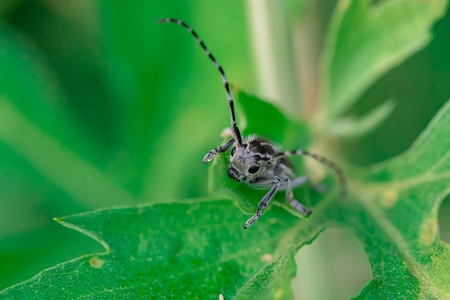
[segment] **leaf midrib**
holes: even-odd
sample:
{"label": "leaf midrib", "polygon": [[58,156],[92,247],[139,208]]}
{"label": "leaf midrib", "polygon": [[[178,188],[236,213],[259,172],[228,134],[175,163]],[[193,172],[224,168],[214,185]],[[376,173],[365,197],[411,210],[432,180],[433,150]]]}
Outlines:
{"label": "leaf midrib", "polygon": [[410,252],[406,241],[401,233],[389,220],[381,209],[375,205],[375,197],[368,193],[358,193],[362,196],[360,202],[364,208],[365,207],[367,211],[378,225],[385,233],[396,247],[399,253],[408,269],[417,279],[422,289],[426,289],[430,291],[431,294],[439,299],[449,298],[450,294],[447,293],[439,289],[434,283],[427,272],[421,267],[421,265]]}

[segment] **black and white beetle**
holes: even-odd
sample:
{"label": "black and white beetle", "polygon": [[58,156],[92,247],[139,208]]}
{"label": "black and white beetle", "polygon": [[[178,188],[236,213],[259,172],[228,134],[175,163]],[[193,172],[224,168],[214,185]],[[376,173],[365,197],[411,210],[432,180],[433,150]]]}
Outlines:
{"label": "black and white beetle", "polygon": [[268,205],[278,191],[282,190],[286,190],[286,201],[304,216],[310,215],[312,211],[295,199],[293,193],[292,189],[305,183],[310,179],[306,176],[296,176],[288,159],[289,156],[298,155],[308,156],[331,168],[337,173],[341,187],[341,197],[344,198],[346,193],[346,184],[344,174],[340,167],[333,162],[319,155],[304,150],[280,151],[274,144],[267,140],[253,135],[246,138],[243,138],[236,123],[234,104],[230,90],[229,84],[223,69],[198,35],[191,27],[181,20],[169,18],[158,21],[158,24],[169,22],[176,23],[184,27],[192,34],[219,71],[226,91],[226,95],[229,103],[231,119],[231,139],[219,146],[209,151],[203,158],[204,163],[210,162],[217,154],[222,153],[231,148],[230,162],[227,173],[229,177],[237,181],[246,183],[253,187],[269,189],[265,196],[260,200],[257,211],[246,223],[244,227],[246,229],[253,225],[260,217],[263,211]]}

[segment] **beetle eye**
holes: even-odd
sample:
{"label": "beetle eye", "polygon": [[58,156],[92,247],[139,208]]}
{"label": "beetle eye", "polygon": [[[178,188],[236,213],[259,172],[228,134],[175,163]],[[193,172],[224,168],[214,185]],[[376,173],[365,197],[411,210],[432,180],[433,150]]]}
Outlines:
{"label": "beetle eye", "polygon": [[255,155],[253,155],[253,157],[255,161],[259,161],[261,158],[261,156],[257,154]]}
{"label": "beetle eye", "polygon": [[231,156],[235,156],[234,155],[236,151],[236,147],[233,147],[231,151]]}
{"label": "beetle eye", "polygon": [[257,172],[258,170],[259,172],[260,167],[256,165],[253,165],[249,167],[248,172],[251,174],[253,174]]}

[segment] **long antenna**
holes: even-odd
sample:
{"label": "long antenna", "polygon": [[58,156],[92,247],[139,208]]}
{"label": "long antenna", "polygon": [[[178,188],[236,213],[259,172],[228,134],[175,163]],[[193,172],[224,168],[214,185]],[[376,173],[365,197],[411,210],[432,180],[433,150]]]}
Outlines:
{"label": "long antenna", "polygon": [[343,199],[346,198],[347,194],[346,179],[344,174],[342,170],[337,164],[330,160],[324,157],[314,153],[304,150],[294,150],[292,151],[287,151],[281,152],[276,154],[275,157],[279,157],[297,155],[302,155],[310,157],[314,159],[334,170],[336,174],[337,174],[339,179],[339,183],[341,187],[340,193],[340,197]]}
{"label": "long antenna", "polygon": [[178,19],[168,18],[158,20],[157,24],[160,24],[170,22],[178,24],[182,26],[187,29],[187,31],[191,33],[203,49],[206,54],[211,60],[219,71],[221,75],[223,83],[225,87],[227,97],[230,109],[231,120],[233,137],[235,141],[238,146],[242,146],[242,136],[237,126],[234,107],[234,102],[230,90],[229,83],[225,74],[224,70],[209,50],[206,45],[196,32],[187,24],[183,21]]}

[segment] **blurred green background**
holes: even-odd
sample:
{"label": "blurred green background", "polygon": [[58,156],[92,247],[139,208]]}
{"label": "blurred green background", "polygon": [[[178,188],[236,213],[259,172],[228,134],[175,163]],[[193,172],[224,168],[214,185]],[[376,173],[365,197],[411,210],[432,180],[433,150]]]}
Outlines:
{"label": "blurred green background", "polygon": [[[229,124],[228,108],[219,74],[192,38],[175,24],[156,25],[157,20],[167,17],[181,18],[197,30],[224,68],[231,82],[248,92],[259,94],[253,50],[250,43],[247,2],[237,0],[135,1],[131,4],[120,1],[3,0],[0,4],[0,183],[0,289],[24,280],[53,265],[87,253],[103,251],[102,247],[87,237],[58,225],[51,219],[98,208],[205,196],[208,168],[200,162],[205,152],[220,143],[219,132]],[[434,25],[435,38],[430,45],[387,74],[371,87],[351,113],[363,114],[385,99],[393,98],[398,104],[393,114],[380,128],[364,138],[342,142],[341,154],[356,165],[367,165],[387,159],[406,150],[450,95],[450,15]],[[341,260],[349,270],[349,257],[363,260],[363,273],[370,275],[368,265],[360,246],[348,233],[338,231],[319,237],[315,252],[322,256],[317,262],[310,258],[308,268],[322,268],[323,281],[333,293],[332,273]],[[326,27],[335,2],[311,1],[287,1],[282,4],[285,22],[306,28],[302,33],[310,39],[308,47],[321,50]],[[444,240],[450,241],[450,202],[447,198],[440,212],[441,229]],[[313,66],[317,66],[318,55],[302,56],[293,54]],[[348,296],[355,293],[369,280],[364,276]],[[307,268],[299,268],[299,278],[310,272]],[[330,249],[330,245],[348,245],[340,250]],[[304,280],[294,286],[306,290]]]}

